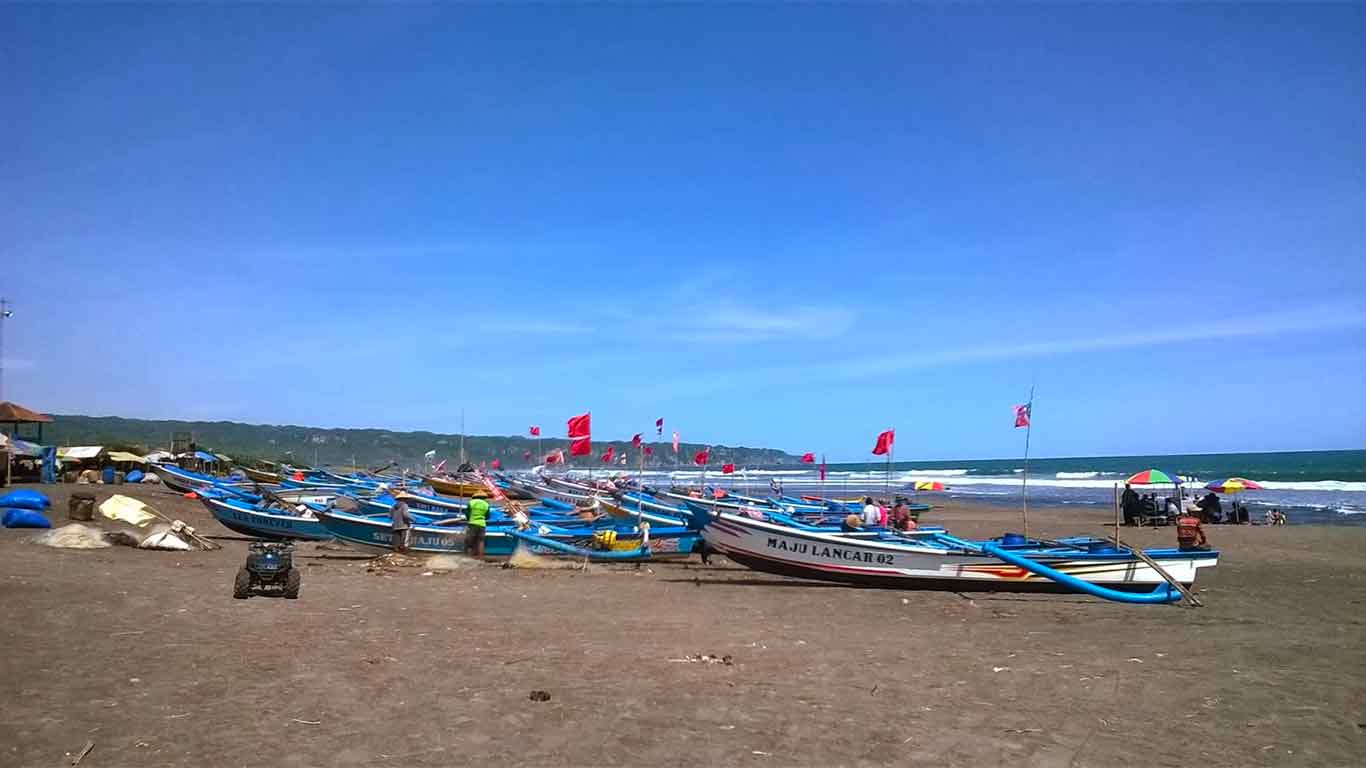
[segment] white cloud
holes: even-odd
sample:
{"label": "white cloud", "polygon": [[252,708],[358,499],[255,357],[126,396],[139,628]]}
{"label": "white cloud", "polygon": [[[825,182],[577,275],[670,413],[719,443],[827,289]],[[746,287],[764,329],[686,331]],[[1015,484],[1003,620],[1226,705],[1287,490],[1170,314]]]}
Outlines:
{"label": "white cloud", "polygon": [[709,344],[738,344],[789,339],[811,340],[830,339],[842,335],[853,325],[854,317],[853,312],[840,308],[809,306],[799,306],[781,309],[768,309],[727,303],[713,306],[698,306],[683,314],[685,327],[677,328],[668,334],[674,340],[690,343]]}
{"label": "white cloud", "polygon": [[854,378],[961,363],[1044,357],[1083,352],[1175,345],[1194,342],[1337,330],[1366,326],[1366,309],[1346,304],[1335,304],[1281,312],[1273,312],[1190,324],[1096,336],[1005,344],[985,344],[969,347],[926,348],[913,355],[887,355],[838,363],[831,367]]}
{"label": "white cloud", "polygon": [[592,328],[587,326],[550,320],[513,320],[511,321],[490,321],[480,323],[479,328],[480,332],[519,336],[550,335],[563,335],[582,334],[592,332]]}
{"label": "white cloud", "polygon": [[29,369],[33,368],[35,364],[32,360],[17,358],[0,358],[0,368],[7,370],[14,370]]}

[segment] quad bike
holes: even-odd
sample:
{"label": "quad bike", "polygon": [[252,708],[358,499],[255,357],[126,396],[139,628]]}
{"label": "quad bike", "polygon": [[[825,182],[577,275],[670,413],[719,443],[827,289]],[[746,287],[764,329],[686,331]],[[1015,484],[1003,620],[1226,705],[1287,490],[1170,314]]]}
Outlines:
{"label": "quad bike", "polygon": [[254,542],[249,545],[249,552],[245,563],[236,574],[233,591],[234,598],[245,599],[255,592],[282,594],[286,599],[297,599],[301,583],[302,573],[293,566],[293,544],[286,542]]}

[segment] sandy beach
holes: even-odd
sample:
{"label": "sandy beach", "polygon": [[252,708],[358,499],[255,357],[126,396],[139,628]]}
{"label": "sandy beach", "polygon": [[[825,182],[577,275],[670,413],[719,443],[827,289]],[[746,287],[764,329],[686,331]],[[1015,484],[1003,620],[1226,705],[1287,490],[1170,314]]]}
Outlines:
{"label": "sandy beach", "polygon": [[[1358,765],[1366,751],[1366,645],[1363,641],[1366,531],[1357,527],[1210,528],[1224,559],[1196,585],[1205,608],[1126,606],[1085,598],[854,589],[766,576],[726,562],[592,567],[588,570],[508,569],[461,559],[453,569],[383,568],[310,542],[297,550],[305,575],[300,600],[230,598],[232,575],[245,556],[244,540],[225,540],[220,552],[164,553],[128,549],[54,550],[27,542],[33,531],[1,531],[0,765],[53,767],[93,743],[81,766],[431,766],[488,763],[546,765],[1229,765]],[[965,536],[993,535],[1018,528],[1018,512],[952,502],[924,517]],[[1108,513],[1032,508],[1033,532],[1054,535],[1101,532]],[[197,504],[162,490],[132,492],[212,536],[230,536]],[[1175,533],[1163,529],[1124,532],[1135,545],[1167,544]],[[89,487],[55,486],[53,522],[64,524],[67,493]],[[701,655],[730,658],[716,663],[688,661]],[[96,487],[100,500],[117,489]]]}

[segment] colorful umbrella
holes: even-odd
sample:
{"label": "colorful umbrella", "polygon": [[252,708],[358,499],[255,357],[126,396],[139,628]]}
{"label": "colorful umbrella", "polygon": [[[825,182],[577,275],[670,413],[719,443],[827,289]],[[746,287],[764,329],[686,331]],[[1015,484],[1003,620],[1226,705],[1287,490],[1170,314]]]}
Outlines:
{"label": "colorful umbrella", "polygon": [[1244,478],[1232,477],[1221,481],[1212,482],[1206,485],[1205,488],[1214,492],[1232,494],[1247,490],[1261,490],[1262,488],[1258,483]]}
{"label": "colorful umbrella", "polygon": [[1169,474],[1157,469],[1149,469],[1134,474],[1125,480],[1125,484],[1144,485],[1180,485],[1180,480],[1178,476]]}
{"label": "colorful umbrella", "polygon": [[917,481],[914,486],[914,491],[944,491],[946,487],[942,482],[936,481]]}

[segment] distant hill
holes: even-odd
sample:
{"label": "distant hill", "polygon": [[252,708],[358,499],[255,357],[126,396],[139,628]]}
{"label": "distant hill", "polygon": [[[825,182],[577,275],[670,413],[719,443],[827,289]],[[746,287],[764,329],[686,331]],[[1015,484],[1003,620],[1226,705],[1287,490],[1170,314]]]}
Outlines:
{"label": "distant hill", "polygon": [[[423,455],[432,449],[453,468],[459,457],[460,435],[425,432],[406,432],[372,429],[334,429],[289,425],[257,425],[241,423],[135,419],[73,415],[53,415],[54,423],[44,426],[44,442],[57,445],[100,445],[143,453],[169,448],[173,432],[190,432],[198,448],[240,459],[291,460],[302,464],[379,466],[392,461],[414,469],[423,465]],[[537,440],[519,436],[465,436],[465,455],[475,463],[499,457],[506,469],[529,466],[523,453],[530,450],[536,463]],[[711,466],[732,462],[744,467],[798,465],[799,457],[774,449],[714,446],[711,455]],[[670,442],[645,443],[654,446],[653,468],[671,467],[674,461]],[[628,441],[594,442],[593,463],[600,467],[597,457],[611,445],[619,457],[630,445]],[[683,442],[680,446],[680,463],[690,465],[692,456],[705,446]],[[569,447],[566,439],[543,439],[541,448],[546,452]],[[578,457],[574,465],[587,466],[589,457]],[[635,451],[630,452],[630,466],[635,467]]]}

